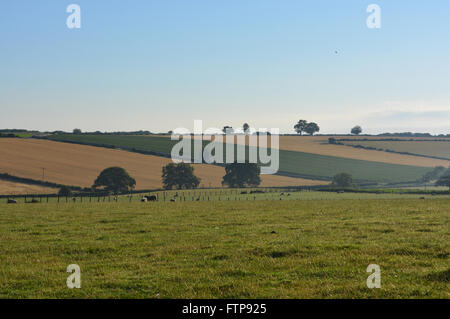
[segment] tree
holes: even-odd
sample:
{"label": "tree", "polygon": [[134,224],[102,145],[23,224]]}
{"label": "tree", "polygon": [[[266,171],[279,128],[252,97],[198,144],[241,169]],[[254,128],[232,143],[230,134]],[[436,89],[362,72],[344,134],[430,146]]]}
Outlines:
{"label": "tree", "polygon": [[222,185],[227,185],[232,188],[239,187],[245,187],[247,186],[254,187],[258,186],[261,182],[260,173],[260,167],[255,163],[234,163],[226,165],[225,170],[226,173],[223,178]]}
{"label": "tree", "polygon": [[421,180],[426,183],[439,179],[440,176],[444,175],[446,168],[442,166],[437,166],[431,171],[424,174]]}
{"label": "tree", "polygon": [[440,178],[436,183],[437,186],[444,186],[449,187],[449,192],[450,190],[450,175],[443,175],[445,176],[441,176]]}
{"label": "tree", "polygon": [[243,131],[245,134],[249,133],[249,128],[250,128],[248,124],[246,123],[244,123],[243,126]]}
{"label": "tree", "polygon": [[295,124],[294,129],[298,134],[302,135],[302,132],[304,132],[308,123],[306,120],[300,120],[296,123],[298,124]]}
{"label": "tree", "polygon": [[332,179],[332,186],[343,187],[352,187],[353,185],[353,180],[351,175],[347,173],[342,173],[335,175]]}
{"label": "tree", "polygon": [[59,191],[58,194],[58,196],[63,196],[67,197],[72,196],[72,192],[70,188],[66,186],[62,186]]}
{"label": "tree", "polygon": [[82,133],[81,129],[77,128],[76,128],[74,129],[73,130],[73,134],[82,134]]}
{"label": "tree", "polygon": [[222,132],[223,130],[224,134],[232,134],[234,131],[232,127],[230,126],[224,126]]}
{"label": "tree", "polygon": [[351,129],[351,134],[358,135],[362,133],[362,130],[361,126],[358,125],[356,126]]}
{"label": "tree", "polygon": [[200,183],[200,179],[194,175],[194,168],[190,165],[186,163],[181,163],[177,164],[173,163],[170,163],[162,168],[162,175],[163,185],[165,189],[172,189],[174,186],[177,189],[190,189],[197,188]]}
{"label": "tree", "polygon": [[135,179],[130,176],[126,170],[120,167],[110,167],[103,170],[100,174],[95,181],[93,185],[94,190],[97,190],[97,188],[101,187],[105,190],[113,192],[114,194],[123,193],[127,192],[133,189],[136,183]]}
{"label": "tree", "polygon": [[313,122],[311,122],[307,124],[304,130],[306,132],[312,136],[315,133],[320,131],[320,130],[319,126],[315,123]]}

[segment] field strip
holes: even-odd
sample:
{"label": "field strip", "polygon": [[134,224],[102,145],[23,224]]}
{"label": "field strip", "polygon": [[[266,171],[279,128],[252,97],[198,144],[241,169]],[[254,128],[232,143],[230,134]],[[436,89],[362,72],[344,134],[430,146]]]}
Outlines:
{"label": "field strip", "polygon": [[[450,160],[436,159],[411,155],[390,153],[383,151],[359,149],[342,145],[328,144],[328,136],[280,136],[279,143],[279,149],[283,150],[301,152],[314,154],[331,156],[377,162],[424,167],[450,166]],[[204,136],[204,140],[210,140],[210,136]],[[247,138],[244,145],[249,145],[249,139]],[[243,144],[242,141],[238,142],[237,138],[235,138],[235,143]],[[198,135],[193,138],[200,138]],[[332,137],[339,139],[339,136]]]}
{"label": "field strip", "polygon": [[26,184],[22,183],[0,180],[0,195],[17,195],[40,194],[49,194],[56,193],[58,189],[47,187],[42,187],[44,186]]}
{"label": "field strip", "polygon": [[390,140],[382,141],[346,141],[344,140],[339,142],[349,146],[354,146],[373,147],[377,149],[381,149],[386,152],[388,150],[396,152],[407,152],[418,156],[422,156],[439,157],[443,159],[447,159],[450,164],[450,141],[388,141]]}
{"label": "field strip", "polygon": [[[102,169],[112,166],[120,166],[126,169],[137,181],[136,189],[149,189],[161,187],[161,168],[172,160],[167,158],[156,156],[140,154],[126,151],[44,140],[32,139],[5,138],[0,140],[0,172],[22,177],[41,180],[44,172],[44,180],[56,183],[86,187],[90,187]],[[195,164],[195,173],[202,179],[201,186],[210,187],[220,187],[222,178],[224,174],[224,168],[212,165]],[[262,175],[262,187],[275,186],[315,185],[324,184],[324,182],[305,179],[280,176],[274,176]]]}

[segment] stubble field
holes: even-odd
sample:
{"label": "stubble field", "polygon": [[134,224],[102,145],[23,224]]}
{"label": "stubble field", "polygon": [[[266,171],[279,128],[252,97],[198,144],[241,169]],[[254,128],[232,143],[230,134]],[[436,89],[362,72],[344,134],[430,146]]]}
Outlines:
{"label": "stubble field", "polygon": [[[162,187],[161,176],[162,167],[171,162],[171,159],[157,156],[146,155],[120,150],[34,139],[2,138],[0,142],[0,172],[22,177],[38,180],[42,180],[43,168],[45,168],[44,180],[56,183],[75,186],[90,187],[101,171],[109,166],[119,166],[125,168],[136,180],[136,189],[154,189]],[[201,185],[205,187],[220,187],[225,170],[221,167],[210,165],[194,164],[195,173],[201,180]],[[274,186],[314,185],[327,184],[327,182],[271,175],[262,175],[262,187]]]}

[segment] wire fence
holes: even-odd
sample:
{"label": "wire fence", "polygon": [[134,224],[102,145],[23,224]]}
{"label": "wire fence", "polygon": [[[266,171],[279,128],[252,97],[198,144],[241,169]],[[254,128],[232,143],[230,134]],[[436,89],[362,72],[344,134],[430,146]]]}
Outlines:
{"label": "wire fence", "polygon": [[123,202],[139,202],[150,201],[167,202],[208,201],[255,200],[267,197],[273,198],[277,196],[288,197],[293,193],[298,192],[311,191],[315,188],[245,188],[241,189],[207,189],[185,190],[151,191],[143,193],[137,193],[117,195],[97,194],[78,194],[71,196],[61,196],[52,194],[42,195],[2,195],[0,202],[13,204],[14,203],[38,204],[39,203],[100,203]]}

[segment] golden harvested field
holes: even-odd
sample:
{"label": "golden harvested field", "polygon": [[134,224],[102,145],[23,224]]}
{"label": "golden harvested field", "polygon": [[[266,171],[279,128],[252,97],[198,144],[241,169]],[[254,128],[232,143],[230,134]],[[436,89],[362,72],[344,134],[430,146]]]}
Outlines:
{"label": "golden harvested field", "polygon": [[[445,166],[446,167],[450,166],[450,161],[403,154],[388,153],[383,151],[359,149],[343,145],[336,145],[327,143],[330,136],[280,136],[279,143],[279,150],[295,151],[309,153],[332,156],[362,160],[381,162],[388,163],[427,167]],[[355,138],[362,139],[366,138],[373,139],[379,139],[380,137],[374,136],[370,137],[364,136],[332,136],[337,139],[346,138]],[[439,143],[443,148],[446,144],[446,142],[434,142]],[[397,142],[400,143],[422,143],[419,141],[415,142]],[[417,144],[420,149],[420,146],[432,142],[422,142],[425,144]],[[249,141],[247,136],[245,143],[248,145]],[[209,140],[210,136],[205,136],[204,139]],[[445,153],[449,150],[441,150]],[[238,141],[235,138],[235,143]],[[376,143],[374,142],[366,142],[369,143]]]}
{"label": "golden harvested field", "polygon": [[[145,155],[119,150],[50,141],[46,140],[7,138],[2,138],[0,142],[0,173],[7,173],[16,176],[38,180],[42,180],[42,168],[45,168],[45,180],[62,184],[86,187],[90,187],[102,169],[112,166],[119,166],[125,168],[136,180],[136,189],[152,189],[161,187],[161,168],[172,160],[156,156]],[[222,178],[224,174],[224,168],[212,165],[194,164],[196,175],[201,178],[201,186],[210,187],[220,187]],[[279,176],[262,175],[262,187],[275,186],[315,185],[327,183],[322,181],[316,181]]]}
{"label": "golden harvested field", "polygon": [[0,194],[5,195],[16,195],[39,194],[47,194],[56,193],[58,189],[34,185],[30,185],[26,184],[0,180]]}
{"label": "golden harvested field", "polygon": [[407,152],[415,154],[448,158],[450,164],[450,141],[446,142],[440,141],[343,141],[344,144],[351,145],[361,145],[367,147],[374,147],[378,149],[391,150],[398,152]]}

